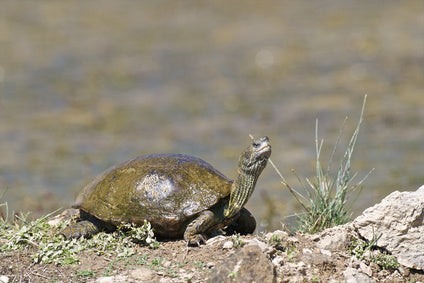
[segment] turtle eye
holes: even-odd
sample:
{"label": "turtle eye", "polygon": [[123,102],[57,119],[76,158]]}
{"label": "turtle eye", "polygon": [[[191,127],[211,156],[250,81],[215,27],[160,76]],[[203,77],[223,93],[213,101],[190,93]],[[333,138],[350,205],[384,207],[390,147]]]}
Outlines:
{"label": "turtle eye", "polygon": [[257,148],[258,147],[260,146],[260,143],[259,143],[255,141],[255,142],[252,143],[253,147]]}

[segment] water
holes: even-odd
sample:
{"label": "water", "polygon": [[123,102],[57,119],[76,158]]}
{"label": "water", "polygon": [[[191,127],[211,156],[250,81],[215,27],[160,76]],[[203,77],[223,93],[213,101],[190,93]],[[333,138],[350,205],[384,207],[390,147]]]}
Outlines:
{"label": "water", "polygon": [[[394,190],[414,190],[424,183],[423,143],[424,95],[424,5],[420,0],[400,3],[392,1],[322,1],[315,3],[308,1],[214,1],[209,3],[162,1],[102,1],[100,5],[94,1],[49,1],[35,4],[31,1],[6,1],[0,12],[0,190],[8,190],[3,198],[13,210],[31,210],[37,215],[70,205],[83,185],[109,166],[141,154],[178,152],[197,156],[209,162],[229,177],[235,178],[238,155],[249,142],[249,134],[269,136],[273,147],[272,159],[293,187],[301,187],[291,170],[310,178],[314,169],[315,118],[319,119],[319,134],[324,140],[323,163],[327,161],[345,116],[349,116],[338,157],[357,124],[364,95],[368,94],[366,112],[353,159],[353,171],[359,171],[358,182],[371,168],[376,169],[365,182],[362,193],[354,206],[355,215]],[[281,185],[276,174],[269,165],[262,175],[248,207],[262,223],[261,229],[275,228],[298,208],[293,198]]]}

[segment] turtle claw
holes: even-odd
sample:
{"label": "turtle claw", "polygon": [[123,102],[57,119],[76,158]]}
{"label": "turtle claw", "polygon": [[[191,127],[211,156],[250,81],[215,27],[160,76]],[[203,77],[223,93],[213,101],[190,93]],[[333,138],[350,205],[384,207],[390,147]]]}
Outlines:
{"label": "turtle claw", "polygon": [[188,246],[201,246],[201,244],[205,244],[206,242],[206,237],[202,234],[195,234],[188,238],[187,241]]}

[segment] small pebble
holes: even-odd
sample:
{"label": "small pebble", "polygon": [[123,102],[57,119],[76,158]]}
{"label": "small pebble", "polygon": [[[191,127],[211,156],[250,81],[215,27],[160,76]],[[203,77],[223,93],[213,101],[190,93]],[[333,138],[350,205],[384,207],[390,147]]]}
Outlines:
{"label": "small pebble", "polygon": [[326,255],[331,257],[332,255],[331,251],[324,249],[320,249],[321,254]]}
{"label": "small pebble", "polygon": [[302,250],[303,254],[312,254],[313,253],[312,250],[308,249],[309,248],[305,248]]}
{"label": "small pebble", "polygon": [[359,270],[363,273],[371,277],[372,275],[372,271],[371,267],[370,267],[364,263],[362,261],[360,264],[360,268]]}
{"label": "small pebble", "polygon": [[232,249],[233,247],[233,243],[232,241],[228,241],[223,244],[223,249]]}
{"label": "small pebble", "polygon": [[272,261],[272,264],[276,266],[279,266],[284,265],[284,258],[280,256],[276,256]]}

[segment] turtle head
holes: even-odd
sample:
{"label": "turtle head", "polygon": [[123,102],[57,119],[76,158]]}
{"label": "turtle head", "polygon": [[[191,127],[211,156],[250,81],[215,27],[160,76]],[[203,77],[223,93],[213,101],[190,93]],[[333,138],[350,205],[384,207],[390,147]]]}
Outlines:
{"label": "turtle head", "polygon": [[271,154],[271,146],[268,137],[263,137],[254,141],[249,145],[241,155],[239,159],[239,170],[243,173],[251,175],[259,176],[263,169],[264,169]]}
{"label": "turtle head", "polygon": [[237,179],[233,183],[228,207],[224,213],[225,217],[229,218],[237,214],[249,199],[255,187],[257,179],[265,167],[271,154],[271,146],[268,137],[263,137],[253,141],[242,153],[239,159]]}

